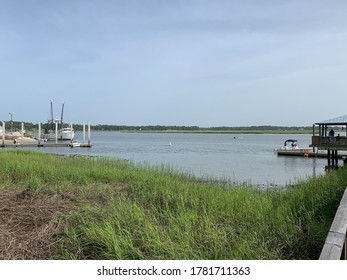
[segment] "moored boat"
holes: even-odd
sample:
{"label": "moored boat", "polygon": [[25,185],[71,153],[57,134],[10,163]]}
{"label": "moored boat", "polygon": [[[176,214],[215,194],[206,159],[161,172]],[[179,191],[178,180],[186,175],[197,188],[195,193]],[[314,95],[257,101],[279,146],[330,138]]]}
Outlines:
{"label": "moored boat", "polygon": [[47,141],[62,140],[69,140],[69,141],[73,140],[75,136],[75,132],[72,126],[68,127],[64,127],[63,118],[64,106],[64,102],[62,105],[61,117],[59,121],[59,119],[54,119],[53,116],[53,108],[52,99],[51,101],[51,119],[47,121],[45,132],[42,136],[43,139],[47,139]]}
{"label": "moored boat", "polygon": [[[294,139],[289,139],[284,142],[284,146],[274,151],[280,156],[292,156],[313,157],[326,157],[329,155],[328,154],[327,150],[318,150],[311,147],[306,147],[302,148],[298,146],[298,141]],[[340,151],[338,155],[339,158],[346,158],[347,156],[347,152],[345,151]]]}
{"label": "moored boat", "polygon": [[57,137],[57,140],[69,140],[69,141],[74,139],[75,135],[74,129],[70,127],[66,127],[64,128],[58,129],[56,134],[53,130],[49,130],[47,131],[48,133],[43,134],[43,138],[48,140],[49,141],[55,140]]}
{"label": "moored boat", "polygon": [[68,145],[72,148],[76,147],[80,147],[82,145],[80,143],[75,140],[74,140]]}

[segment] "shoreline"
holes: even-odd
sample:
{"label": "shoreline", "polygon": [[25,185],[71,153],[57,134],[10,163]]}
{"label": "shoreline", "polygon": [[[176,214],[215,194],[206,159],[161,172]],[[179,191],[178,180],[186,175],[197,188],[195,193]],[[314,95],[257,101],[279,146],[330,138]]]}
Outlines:
{"label": "shoreline", "polygon": [[[221,186],[214,182],[201,182],[192,177],[169,170],[137,166],[133,163],[115,159],[93,159],[78,157],[60,157],[34,152],[17,150],[0,152],[0,200],[2,207],[0,211],[6,236],[1,236],[0,255],[2,259],[154,259],[317,259],[319,255],[344,190],[347,169],[332,171],[323,176],[290,186],[284,190],[259,191],[255,188],[235,185]],[[51,249],[42,251],[42,246]],[[23,243],[23,235],[28,242]]]}
{"label": "shoreline", "polygon": [[[4,141],[0,140],[0,145],[4,145],[9,146],[13,145],[14,147],[16,146],[20,146],[22,144],[38,144],[38,140],[37,140],[33,138],[27,137],[21,138],[23,137],[17,137],[19,138],[11,139],[5,139]],[[14,140],[16,140],[16,143],[14,143]]]}
{"label": "shoreline", "polygon": [[[118,131],[109,131],[112,132],[133,133],[176,133],[209,134],[312,134],[312,131],[306,130],[300,131],[302,130],[285,130],[281,131],[273,130],[219,130],[221,131],[215,130],[120,130]],[[99,131],[102,132],[109,132],[106,130],[104,131]],[[96,132],[100,132],[98,131],[93,131]]]}

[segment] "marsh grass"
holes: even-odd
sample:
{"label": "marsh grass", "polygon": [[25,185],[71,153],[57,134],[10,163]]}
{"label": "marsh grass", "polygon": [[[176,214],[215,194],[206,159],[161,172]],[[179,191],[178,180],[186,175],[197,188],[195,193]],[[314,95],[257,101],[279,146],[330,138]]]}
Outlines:
{"label": "marsh grass", "polygon": [[12,189],[29,190],[49,196],[58,195],[73,206],[69,210],[59,214],[55,219],[66,226],[58,233],[52,234],[51,239],[58,245],[50,258],[63,259],[317,259],[346,185],[347,171],[343,169],[331,172],[323,176],[308,180],[283,189],[260,190],[252,187],[226,185],[216,181],[201,182],[190,175],[178,173],[169,168],[162,167],[137,166],[132,163],[121,160],[101,158],[63,157],[19,150],[19,151],[0,151],[0,189]]}

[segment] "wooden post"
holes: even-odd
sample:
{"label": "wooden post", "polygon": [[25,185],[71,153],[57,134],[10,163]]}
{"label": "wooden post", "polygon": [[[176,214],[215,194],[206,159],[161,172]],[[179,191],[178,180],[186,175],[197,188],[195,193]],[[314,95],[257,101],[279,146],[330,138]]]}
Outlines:
{"label": "wooden post", "polygon": [[346,188],[341,200],[328,234],[324,245],[319,258],[321,260],[335,260],[346,259],[346,243],[347,221],[347,188]]}
{"label": "wooden post", "polygon": [[58,141],[58,124],[59,123],[55,122],[55,142],[57,145]]}
{"label": "wooden post", "polygon": [[86,134],[85,127],[85,123],[83,123],[83,143],[85,143],[85,132]]}
{"label": "wooden post", "polygon": [[328,163],[328,167],[330,167],[331,163],[330,165],[331,157],[331,150],[328,149],[327,154]]}
{"label": "wooden post", "polygon": [[72,133],[73,131],[73,126],[71,121],[70,125],[71,133],[71,140],[70,138],[72,144],[73,141]]}
{"label": "wooden post", "polygon": [[24,140],[24,122],[22,122],[21,125],[21,144],[23,144]]}
{"label": "wooden post", "polygon": [[41,122],[39,122],[38,127],[38,144],[40,144],[41,138]]}
{"label": "wooden post", "polygon": [[5,141],[5,123],[6,122],[2,121],[3,130],[2,131],[3,135],[2,133],[2,144],[4,147]]}
{"label": "wooden post", "polygon": [[91,141],[90,136],[90,123],[88,123],[88,146],[90,146],[90,141],[91,143],[90,139]]}

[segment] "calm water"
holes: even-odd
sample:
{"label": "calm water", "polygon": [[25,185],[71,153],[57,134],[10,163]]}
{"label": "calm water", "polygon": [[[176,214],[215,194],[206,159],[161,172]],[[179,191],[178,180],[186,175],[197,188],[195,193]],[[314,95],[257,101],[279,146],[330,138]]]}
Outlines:
{"label": "calm water", "polygon": [[[293,138],[298,140],[300,147],[307,147],[310,143],[311,135],[265,135],[247,134],[243,135],[219,134],[141,133],[92,132],[92,148],[39,148],[44,152],[64,154],[81,154],[85,155],[114,157],[131,160],[140,163],[144,162],[155,165],[164,164],[200,177],[210,177],[226,179],[238,182],[245,182],[257,185],[284,185],[313,176],[323,174],[327,159],[321,159],[297,157],[288,157],[278,156],[274,153],[274,149],[281,147],[286,139]],[[77,134],[78,141],[82,141],[82,134]]]}

